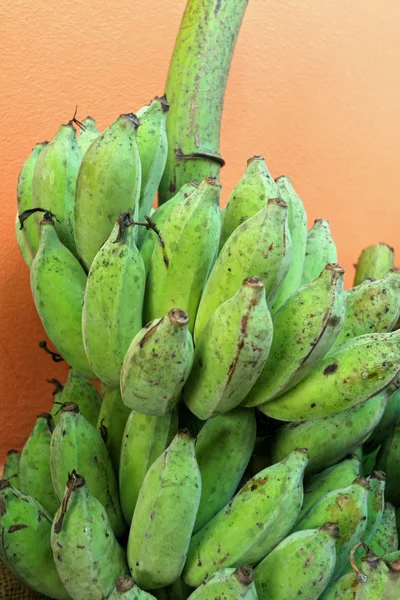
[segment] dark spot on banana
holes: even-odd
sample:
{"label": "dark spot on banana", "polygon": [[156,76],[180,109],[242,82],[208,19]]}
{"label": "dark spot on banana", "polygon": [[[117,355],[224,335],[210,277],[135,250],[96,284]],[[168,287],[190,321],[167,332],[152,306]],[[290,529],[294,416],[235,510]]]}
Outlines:
{"label": "dark spot on banana", "polygon": [[323,372],[324,375],[329,375],[334,373],[337,371],[338,367],[337,363],[333,363],[333,364],[328,365]]}
{"label": "dark spot on banana", "polygon": [[312,408],[316,407],[316,403],[312,403],[311,405],[311,409]]}
{"label": "dark spot on banana", "polygon": [[15,532],[28,527],[28,525],[24,524],[18,524],[16,525],[10,526],[8,530],[8,533],[11,534]]}

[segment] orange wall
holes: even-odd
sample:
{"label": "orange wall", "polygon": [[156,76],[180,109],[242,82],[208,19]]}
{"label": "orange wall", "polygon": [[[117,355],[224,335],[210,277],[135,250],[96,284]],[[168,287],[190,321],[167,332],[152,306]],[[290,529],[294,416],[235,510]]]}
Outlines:
{"label": "orange wall", "polygon": [[[263,153],[273,175],[290,175],[307,208],[310,224],[316,217],[329,219],[339,250],[339,262],[348,270],[347,283],[352,280],[353,263],[364,246],[384,240],[400,251],[398,236],[400,216],[398,181],[400,154],[400,47],[398,33],[400,6],[397,0],[380,0],[354,0],[350,2],[303,0],[250,0],[237,46],[227,92],[222,133],[222,153],[228,163],[222,174],[225,200],[244,169],[247,157]],[[168,63],[186,0],[133,0],[118,4],[116,0],[47,0],[1,1],[0,72],[0,234],[0,370],[1,400],[0,463],[7,448],[21,447],[34,422],[35,415],[51,406],[50,388],[45,378],[65,378],[66,366],[54,364],[36,345],[44,335],[30,295],[28,271],[21,259],[14,239],[15,192],[18,169],[36,142],[52,138],[60,123],[69,119],[78,103],[80,116],[94,115],[103,129],[122,112],[134,111],[163,89]]]}

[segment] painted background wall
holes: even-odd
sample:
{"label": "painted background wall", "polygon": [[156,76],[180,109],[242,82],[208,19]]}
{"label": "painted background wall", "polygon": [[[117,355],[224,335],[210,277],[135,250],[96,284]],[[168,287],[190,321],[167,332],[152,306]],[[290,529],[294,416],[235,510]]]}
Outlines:
{"label": "painted background wall", "polygon": [[[224,202],[245,168],[246,159],[255,154],[263,154],[273,175],[289,174],[307,209],[310,225],[316,217],[329,219],[339,250],[339,261],[347,269],[347,284],[352,283],[353,266],[363,246],[383,241],[393,245],[400,255],[400,210],[398,176],[400,165],[400,46],[399,42],[400,6],[398,0],[353,0],[349,2],[331,0],[250,0],[234,57],[225,104],[221,148],[227,164],[222,173]],[[121,113],[134,111],[163,90],[166,72],[186,0],[132,0],[120,4],[115,0],[3,0],[0,5],[0,236],[0,424],[0,464],[8,447],[20,448],[33,425],[36,414],[51,407],[51,389],[45,378],[65,379],[66,366],[54,364],[36,345],[45,336],[31,300],[28,271],[18,253],[14,238],[15,192],[18,170],[36,142],[53,137],[59,124],[70,119],[77,103],[81,119],[91,113],[103,129]]]}

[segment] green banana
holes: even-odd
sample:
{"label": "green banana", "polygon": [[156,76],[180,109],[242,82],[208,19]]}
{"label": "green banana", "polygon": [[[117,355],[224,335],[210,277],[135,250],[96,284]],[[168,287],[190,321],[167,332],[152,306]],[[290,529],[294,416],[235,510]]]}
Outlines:
{"label": "green banana", "polygon": [[292,388],[308,375],[327,353],[338,335],[345,316],[344,289],[344,270],[338,265],[328,264],[316,280],[302,287],[290,297],[284,305],[272,317],[274,335],[270,352],[266,363],[258,379],[243,402],[244,406],[260,406],[262,412],[264,404]]}
{"label": "green banana", "polygon": [[79,134],[77,137],[77,145],[81,152],[82,156],[86,153],[86,151],[92,143],[98,136],[100,133],[93,118],[88,116],[81,122],[85,129],[81,129]]}
{"label": "green banana", "polygon": [[0,481],[0,557],[8,569],[14,573],[19,579],[37,591],[56,600],[69,600],[70,596],[64,588],[61,582],[54,563],[50,542],[50,536],[52,519],[45,509],[33,498],[21,492],[8,481],[4,479]]}
{"label": "green banana", "polygon": [[180,430],[164,453],[158,457],[146,474],[139,494],[130,529],[127,552],[130,570],[137,584],[144,589],[156,589],[173,583],[182,573],[200,500],[201,490],[201,478],[195,452],[195,440],[187,430]]}
{"label": "green banana", "polygon": [[380,446],[372,452],[368,454],[365,451],[364,445],[363,448],[363,455],[361,467],[361,472],[362,476],[367,477],[372,473],[375,468],[377,455],[379,451]]}
{"label": "green banana", "polygon": [[[97,427],[98,417],[102,403],[102,399],[92,382],[76,370],[71,368],[68,374],[67,381],[63,387],[58,381],[54,395],[53,407],[51,413],[56,426],[60,417],[61,404],[67,404],[74,403],[78,404],[80,412],[84,417],[93,427]],[[56,383],[56,379],[51,382]]]}
{"label": "green banana", "polygon": [[114,583],[120,574],[128,573],[125,552],[115,538],[112,527],[107,514],[101,503],[90,493],[83,477],[73,471],[68,476],[66,488],[61,507],[55,516],[51,530],[51,544],[58,573],[64,585],[73,600],[102,600],[110,595],[114,587]]}
{"label": "green banana", "polygon": [[381,471],[373,471],[367,479],[370,485],[367,500],[367,508],[368,512],[366,529],[364,533],[363,540],[368,544],[369,542],[374,536],[378,529],[383,514],[384,506],[384,496],[386,480],[385,474]]}
{"label": "green banana", "polygon": [[145,272],[143,262],[135,243],[135,227],[129,213],[121,213],[109,237],[94,258],[89,271],[84,297],[82,316],[82,327],[83,341],[87,357],[93,370],[101,381],[110,386],[119,386],[121,368],[126,353],[132,340],[142,327],[142,313],[145,284]]}
{"label": "green banana", "polygon": [[189,596],[190,600],[214,600],[221,597],[225,600],[257,600],[257,592],[254,583],[254,572],[251,567],[241,566],[235,569],[231,568],[221,569],[215,573],[205,581]]}
{"label": "green banana", "polygon": [[108,389],[105,393],[98,417],[97,424],[97,429],[106,432],[106,439],[105,443],[109,453],[116,474],[118,474],[122,441],[124,431],[127,420],[130,414],[130,410],[123,403],[119,387]]}
{"label": "green banana", "polygon": [[399,484],[400,466],[400,417],[399,417],[390,435],[384,440],[377,457],[376,468],[385,472],[387,477],[385,492],[385,498],[397,507],[400,506],[400,488]]}
{"label": "green banana", "polygon": [[295,531],[310,529],[321,527],[328,519],[338,525],[340,534],[336,546],[335,578],[341,577],[346,570],[349,553],[355,544],[361,539],[365,532],[368,512],[367,501],[369,485],[368,481],[362,478],[356,478],[353,484],[327,493],[309,509],[298,522],[295,527]]}
{"label": "green banana", "polygon": [[125,521],[130,524],[143,481],[150,467],[169,445],[176,434],[178,429],[178,411],[174,410],[161,417],[148,415],[135,411],[131,411],[124,430],[120,455],[119,482],[121,505]]}
{"label": "green banana", "polygon": [[79,255],[88,269],[101,246],[110,234],[118,215],[122,212],[131,212],[137,219],[141,181],[141,169],[139,153],[137,145],[137,129],[140,123],[135,114],[130,113],[122,115],[94,140],[84,155],[77,180],[75,200],[74,218],[75,240]]}
{"label": "green banana", "polygon": [[8,451],[3,470],[2,479],[8,480],[15,488],[19,489],[20,485],[19,481],[20,458],[21,456],[19,451],[13,449]]}
{"label": "green banana", "polygon": [[172,308],[165,317],[150,322],[138,333],[132,341],[125,356],[121,372],[121,391],[124,404],[134,410],[156,416],[162,416],[171,411],[179,401],[181,390],[188,377],[193,361],[193,342],[188,329],[189,317],[188,313],[177,308]]}
{"label": "green banana", "polygon": [[240,225],[228,239],[219,255],[207,281],[200,302],[195,323],[194,338],[196,344],[209,319],[217,308],[224,302],[230,299],[237,291],[245,278],[256,276],[262,281],[265,287],[266,298],[268,305],[272,302],[280,285],[288,272],[291,259],[291,241],[288,226],[287,211],[287,205],[281,198],[269,199],[266,205],[252,217]]}
{"label": "green banana", "polygon": [[389,571],[387,578],[385,587],[383,593],[382,600],[398,600],[399,595],[400,579],[400,558],[398,555],[393,561],[391,560],[384,559]]}
{"label": "green banana", "polygon": [[51,441],[50,458],[51,474],[55,492],[60,502],[63,498],[65,483],[70,472],[75,469],[82,473],[87,483],[90,493],[102,503],[108,515],[115,534],[118,538],[122,536],[125,530],[125,526],[121,511],[118,493],[118,484],[108,452],[100,433],[80,414],[78,406],[74,403],[62,407],[59,423],[55,428]]}
{"label": "green banana", "polygon": [[186,584],[195,587],[199,585],[204,578],[211,575],[221,568],[237,566],[243,564],[255,565],[290,532],[298,516],[303,498],[302,482],[304,470],[308,460],[306,449],[297,449],[281,462],[263,470],[248,481],[227,505],[223,508],[192,538],[183,577]]}
{"label": "green banana", "polygon": [[313,226],[307,233],[306,249],[301,284],[303,285],[317,278],[327,263],[337,263],[337,252],[335,243],[332,236],[328,220],[316,219]]}
{"label": "green banana", "polygon": [[286,538],[259,563],[255,570],[255,584],[259,600],[296,600],[300,595],[303,600],[317,600],[328,585],[334,571],[336,560],[336,542],[339,535],[339,527],[333,523],[325,523],[322,527],[293,533]]}
{"label": "green banana", "polygon": [[397,551],[399,546],[396,522],[396,512],[394,506],[388,502],[385,502],[384,508],[381,520],[375,534],[368,544],[372,551],[377,555],[381,555],[383,554]]}
{"label": "green banana", "polygon": [[41,413],[37,418],[35,426],[30,436],[26,442],[21,453],[20,466],[20,489],[26,494],[36,499],[45,509],[50,515],[54,515],[60,505],[53,488],[50,469],[50,446],[52,434],[54,427],[52,416],[47,413]]}
{"label": "green banana", "polygon": [[246,171],[232,192],[225,208],[223,225],[221,231],[220,250],[227,240],[237,227],[253,216],[262,209],[270,198],[277,198],[279,195],[278,187],[271,176],[262,156],[254,156],[248,160]]}
{"label": "green banana", "polygon": [[380,243],[368,247],[363,250],[358,260],[356,267],[356,271],[354,281],[354,286],[357,286],[369,278],[376,279],[384,277],[394,266],[394,249],[384,243]]}
{"label": "green banana", "polygon": [[71,252],[59,241],[53,219],[46,215],[40,226],[40,242],[38,251],[31,266],[30,277],[31,289],[36,308],[44,328],[51,342],[62,356],[73,368],[90,377],[95,377],[86,357],[82,339],[82,305],[87,277],[81,265]]}
{"label": "green banana", "polygon": [[253,411],[241,408],[237,408],[227,413],[207,420],[197,437],[196,454],[202,481],[202,494],[194,528],[194,534],[210,521],[218,511],[224,507],[232,497],[240,482],[247,466],[254,448],[256,436],[256,419]]}
{"label": "green banana", "polygon": [[305,258],[307,239],[307,215],[302,201],[294,189],[288,176],[282,176],[276,179],[276,183],[279,191],[279,196],[288,204],[288,225],[292,243],[292,258],[288,272],[278,291],[271,309],[272,313],[276,312],[301,285]]}
{"label": "green banana", "polygon": [[388,398],[387,404],[383,415],[381,419],[366,442],[364,448],[367,453],[371,452],[379,447],[388,437],[393,429],[397,419],[400,418],[400,389],[395,389]]}
{"label": "green banana", "polygon": [[150,600],[155,597],[150,594],[140,589],[136,584],[133,578],[128,575],[123,575],[117,578],[115,587],[113,591],[109,597],[108,595],[108,600],[117,600],[122,597],[125,600]]}
{"label": "green banana", "polygon": [[144,317],[146,322],[161,317],[174,307],[179,307],[188,312],[190,317],[189,330],[193,331],[196,314],[204,285],[216,256],[221,227],[219,206],[220,184],[217,180],[209,178],[204,180],[195,191],[179,203],[169,215],[163,225],[152,254],[146,286],[146,300],[144,306]]}
{"label": "green banana", "polygon": [[400,508],[396,509],[396,523],[398,532],[400,533]]}
{"label": "green banana", "polygon": [[56,215],[57,219],[55,226],[59,240],[76,256],[76,249],[74,235],[74,225],[73,220],[75,196],[75,190],[78,173],[82,160],[82,154],[77,145],[76,132],[72,121],[60,126],[53,140],[46,145],[37,158],[33,174],[32,189],[32,207],[44,207]]}
{"label": "green banana", "polygon": [[244,280],[236,294],[218,307],[203,330],[195,348],[193,366],[183,391],[183,398],[190,411],[202,420],[227,412],[240,404],[256,381],[267,359],[272,341],[272,322],[266,301],[264,284],[256,276]]}
{"label": "green banana", "polygon": [[280,397],[257,407],[266,415],[276,419],[285,421],[304,420],[327,416],[349,408],[360,403],[383,390],[399,374],[400,364],[400,330],[392,333],[367,334],[353,339],[340,345],[326,356],[303,381]]}
{"label": "green banana", "polygon": [[[36,144],[27,160],[24,163],[19,174],[17,188],[18,214],[20,214],[34,207],[33,200],[33,193],[32,189],[34,169],[39,155],[48,143],[47,141],[42,143]],[[24,237],[33,257],[36,253],[39,246],[39,232],[37,224],[34,218],[27,221],[24,225]],[[21,236],[23,232],[19,231],[17,235]]]}
{"label": "green banana", "polygon": [[22,257],[26,265],[30,268],[32,264],[33,260],[33,254],[28,243],[26,236],[26,232],[20,229],[20,224],[18,212],[17,211],[15,222],[15,231],[17,243]]}
{"label": "green banana", "polygon": [[274,433],[268,443],[266,451],[271,464],[281,460],[298,446],[308,447],[310,458],[306,471],[309,474],[314,474],[334,464],[356,450],[369,435],[379,421],[385,409],[387,400],[385,391],[349,409],[320,419],[313,419],[303,422],[298,422],[286,424]]}

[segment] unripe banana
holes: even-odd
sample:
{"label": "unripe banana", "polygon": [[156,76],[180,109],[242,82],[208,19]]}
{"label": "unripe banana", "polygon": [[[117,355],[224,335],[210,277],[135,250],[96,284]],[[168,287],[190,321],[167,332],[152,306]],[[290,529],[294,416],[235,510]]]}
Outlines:
{"label": "unripe banana", "polygon": [[174,307],[179,307],[188,312],[191,320],[189,328],[192,333],[201,295],[206,280],[216,256],[221,227],[219,206],[220,184],[217,180],[210,178],[204,180],[195,191],[179,203],[169,215],[163,225],[152,254],[146,286],[146,300],[144,306],[145,322],[161,317]]}
{"label": "unripe banana", "polygon": [[400,468],[400,419],[399,417],[391,433],[383,443],[377,457],[376,468],[383,471],[386,473],[387,479],[385,491],[385,498],[397,507],[400,506],[400,488],[399,484]]}
{"label": "unripe banana", "polygon": [[365,452],[369,453],[379,448],[388,437],[393,429],[398,418],[400,418],[400,389],[396,389],[391,394],[388,399],[384,414],[364,446]]}
{"label": "unripe banana", "polygon": [[133,339],[125,356],[121,372],[121,390],[123,402],[131,409],[151,415],[162,416],[171,411],[178,402],[182,388],[188,377],[193,361],[193,342],[188,329],[189,317],[188,313],[178,308],[173,308],[166,316],[148,323]]}
{"label": "unripe banana", "polygon": [[303,600],[317,600],[328,585],[334,571],[336,560],[336,541],[340,534],[338,526],[333,523],[325,523],[322,527],[293,533],[286,538],[259,563],[255,570],[255,584],[259,600],[296,600],[300,595]]}
{"label": "unripe banana", "polygon": [[40,225],[40,246],[31,266],[30,277],[31,289],[36,308],[44,328],[50,340],[60,354],[73,368],[90,377],[95,377],[86,357],[82,339],[82,305],[87,277],[81,265],[71,252],[59,241],[53,219],[45,218]]}
{"label": "unripe banana", "polygon": [[69,371],[66,383],[63,387],[56,379],[51,382],[57,384],[54,395],[53,408],[51,412],[55,426],[58,422],[60,417],[61,405],[66,404],[75,403],[79,405],[79,410],[84,417],[93,427],[97,427],[98,418],[102,402],[102,398],[93,384],[89,379],[76,370],[71,368]]}
{"label": "unripe banana", "polygon": [[389,570],[385,588],[383,593],[382,600],[398,600],[399,595],[400,579],[400,553],[398,552],[393,555],[385,555],[382,559]]}
{"label": "unripe banana", "polygon": [[367,508],[368,512],[366,529],[364,533],[363,540],[368,544],[370,540],[374,537],[378,529],[384,510],[384,496],[386,480],[385,472],[379,471],[373,471],[368,479],[370,486],[367,499]]}
{"label": "unripe banana", "polygon": [[126,423],[131,411],[123,403],[119,387],[108,389],[105,394],[98,417],[97,424],[97,429],[105,432],[106,444],[115,472],[118,476],[122,441],[123,435]]}
{"label": "unripe banana", "polygon": [[50,542],[50,536],[52,519],[45,509],[33,498],[21,492],[8,481],[4,479],[0,481],[0,557],[8,569],[14,573],[19,579],[37,591],[56,600],[69,600],[70,596],[62,585],[54,563]]}
{"label": "unripe banana", "polygon": [[69,474],[75,469],[79,471],[86,480],[90,493],[102,503],[109,517],[115,535],[119,537],[125,532],[125,525],[123,520],[119,501],[117,481],[107,449],[100,434],[80,413],[77,404],[70,404],[62,408],[60,419],[52,435],[50,455],[51,472],[54,489],[60,502],[63,498],[65,485]]}
{"label": "unripe banana", "polygon": [[118,386],[120,381],[120,373],[125,355],[131,342],[142,326],[142,313],[145,284],[145,272],[143,262],[135,243],[135,229],[129,213],[121,213],[108,239],[96,255],[90,267],[85,291],[82,315],[82,323],[83,341],[87,357],[93,370],[101,381],[110,386]]}
{"label": "unripe banana", "polygon": [[381,418],[387,402],[386,392],[383,392],[347,410],[319,419],[312,419],[308,421],[286,424],[280,428],[272,435],[272,439],[268,442],[267,453],[269,459],[272,464],[282,459],[301,444],[308,448],[310,459],[306,470],[308,474],[314,474],[334,464],[357,449],[360,445],[369,435]]}
{"label": "unripe banana", "polygon": [[257,600],[257,592],[254,583],[254,572],[251,567],[241,566],[235,569],[231,568],[221,569],[208,578],[189,596],[190,600],[214,600],[217,598],[224,598],[224,600]]}
{"label": "unripe banana", "polygon": [[3,470],[2,478],[7,480],[15,487],[19,490],[19,474],[20,458],[21,456],[19,451],[13,449],[8,451]]}
{"label": "unripe banana", "polygon": [[61,506],[54,519],[51,531],[51,544],[58,573],[64,585],[73,600],[102,600],[109,597],[118,576],[128,572],[124,551],[115,538],[107,513],[101,503],[90,493],[83,477],[72,471],[67,480],[67,485]]}
{"label": "unripe banana", "polygon": [[26,236],[26,232],[20,229],[20,224],[18,212],[17,211],[15,222],[15,231],[17,243],[21,254],[24,261],[26,265],[30,268],[32,264],[33,258],[33,254],[28,243]]}
{"label": "unripe banana", "polygon": [[131,523],[139,492],[146,474],[151,466],[170,444],[178,429],[178,415],[176,409],[161,417],[148,415],[132,410],[127,421],[123,435],[120,457],[119,478],[119,487],[122,511],[126,522]]}
{"label": "unripe banana", "polygon": [[279,420],[304,420],[327,416],[349,408],[360,403],[383,390],[398,374],[400,369],[400,330],[392,333],[367,334],[345,342],[329,353],[307,377],[295,387],[276,399],[257,407],[265,414]]}
{"label": "unripe banana", "polygon": [[109,597],[108,595],[108,600],[116,600],[120,599],[127,600],[149,600],[154,599],[154,596],[140,589],[136,584],[133,578],[127,575],[123,575],[117,578],[115,587],[113,591]]}
{"label": "unripe banana", "polygon": [[336,246],[331,234],[329,222],[322,219],[314,220],[314,225],[308,232],[307,237],[306,248],[301,285],[308,283],[318,277],[327,263],[337,263],[337,253]]}
{"label": "unripe banana", "polygon": [[344,290],[344,270],[337,264],[328,264],[316,280],[302,287],[290,297],[288,301],[272,317],[274,335],[270,352],[266,363],[258,379],[243,402],[243,406],[255,406],[262,405],[292,388],[309,374],[330,349],[340,331],[345,315]]}
{"label": "unripe banana", "polygon": [[171,584],[181,575],[186,559],[192,532],[200,500],[201,490],[201,478],[195,452],[195,440],[187,430],[180,430],[168,448],[153,464],[148,471],[141,487],[131,525],[128,543],[128,561],[131,572],[139,587],[146,589],[155,589]]}
{"label": "unripe banana", "polygon": [[33,207],[44,207],[56,215],[57,219],[55,226],[59,240],[76,256],[76,249],[74,235],[74,225],[73,221],[76,183],[79,169],[82,161],[82,154],[77,145],[76,138],[76,131],[71,120],[67,124],[61,125],[52,141],[48,143],[40,153],[34,168],[32,187],[32,201]]}
{"label": "unripe banana", "polygon": [[380,556],[386,553],[397,551],[399,547],[396,520],[396,512],[394,506],[388,502],[385,502],[384,508],[381,520],[373,538],[370,540],[368,545],[375,554]]}
{"label": "unripe banana", "polygon": [[237,408],[229,412],[207,420],[197,437],[196,454],[202,481],[202,494],[194,528],[194,534],[213,518],[215,514],[227,504],[232,497],[240,482],[253,452],[256,436],[256,419],[253,411],[240,408]]}
{"label": "unripe banana", "polygon": [[122,212],[130,212],[137,218],[141,181],[141,168],[136,136],[138,127],[140,123],[135,114],[130,113],[122,115],[94,140],[86,152],[84,156],[77,180],[75,201],[74,220],[75,237],[76,245],[79,255],[88,269],[101,246],[110,234],[118,215]]}
{"label": "unripe banana", "polygon": [[384,243],[380,243],[368,247],[363,250],[359,258],[356,266],[356,270],[354,282],[354,287],[360,284],[368,278],[377,279],[384,277],[394,266],[394,249]]}
{"label": "unripe banana", "polygon": [[194,337],[196,343],[211,316],[220,305],[231,298],[237,291],[245,278],[256,276],[263,282],[268,305],[272,302],[280,285],[288,272],[291,259],[291,242],[288,228],[287,205],[281,198],[269,199],[267,204],[255,215],[240,225],[228,239],[220,253],[206,283],[199,306],[196,319]]}
{"label": "unripe banana", "polygon": [[246,171],[234,189],[225,208],[224,217],[224,221],[221,232],[220,247],[221,249],[235,229],[262,209],[270,198],[277,198],[279,195],[278,187],[271,176],[262,156],[254,156],[248,160]]}
{"label": "unripe banana", "polygon": [[361,473],[363,477],[367,477],[373,472],[375,468],[377,455],[379,451],[380,447],[375,450],[371,453],[367,454],[363,446],[363,454],[361,468]]}
{"label": "unripe banana", "polygon": [[46,510],[50,515],[54,515],[60,505],[53,488],[50,469],[50,446],[52,433],[54,429],[54,423],[51,415],[47,413],[43,413],[38,416],[34,429],[26,442],[21,453],[20,468],[20,489],[26,494],[36,499]]}
{"label": "unripe banana", "polygon": [[307,452],[303,449],[297,449],[282,462],[265,469],[249,480],[223,509],[192,538],[183,577],[187,585],[198,586],[204,578],[210,576],[221,568],[237,566],[243,564],[255,565],[290,532],[298,516],[303,498],[302,480],[305,467],[307,463]]}
{"label": "unripe banana", "polygon": [[301,285],[305,256],[307,240],[307,215],[302,201],[294,189],[288,176],[281,176],[275,180],[279,191],[279,196],[288,204],[288,225],[292,243],[292,258],[288,272],[283,282],[280,287],[271,309],[274,314]]}
{"label": "unripe banana", "polygon": [[81,129],[79,134],[77,137],[77,145],[81,152],[82,156],[86,153],[86,151],[92,143],[98,136],[100,133],[93,118],[88,116],[81,122],[85,129]]}

